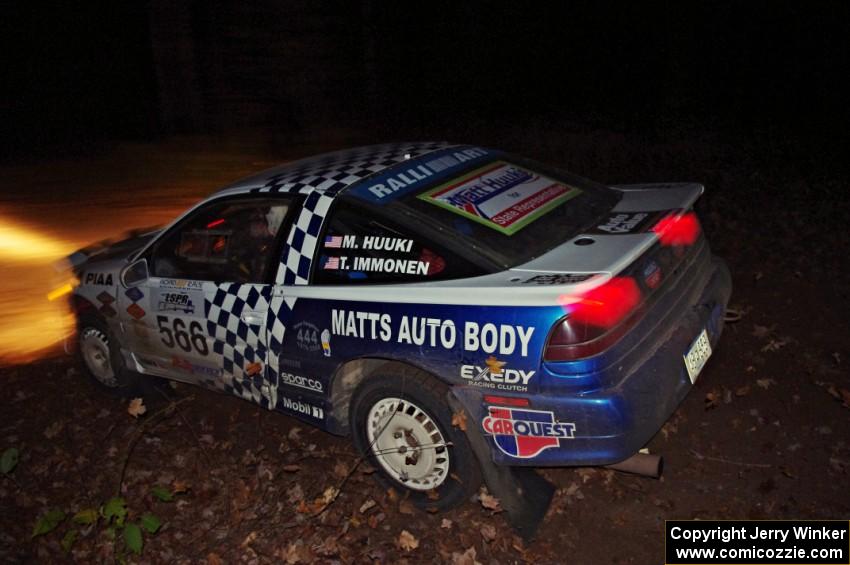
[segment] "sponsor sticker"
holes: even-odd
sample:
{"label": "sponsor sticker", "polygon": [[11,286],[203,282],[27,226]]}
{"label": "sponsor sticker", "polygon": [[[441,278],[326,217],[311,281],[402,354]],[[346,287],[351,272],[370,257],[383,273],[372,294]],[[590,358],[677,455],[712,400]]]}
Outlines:
{"label": "sponsor sticker", "polygon": [[194,280],[178,279],[164,278],[159,280],[159,287],[164,288],[188,289],[203,290],[203,282]]}
{"label": "sponsor sticker", "polygon": [[325,237],[324,247],[335,249],[359,249],[371,251],[380,251],[402,253],[409,253],[413,250],[414,243],[414,239],[382,236],[373,236],[365,235],[361,236],[353,235],[346,235],[330,236]]}
{"label": "sponsor sticker", "polygon": [[302,414],[306,416],[320,420],[324,420],[324,414],[322,408],[305,402],[291,399],[283,395],[280,399],[282,404],[285,409]]}
{"label": "sponsor sticker", "polygon": [[172,359],[172,366],[177,368],[185,372],[192,374],[200,375],[208,377],[220,377],[222,374],[222,369],[197,364],[181,357],[173,356]]}
{"label": "sponsor sticker", "polygon": [[317,352],[321,350],[321,345],[319,341],[319,331],[318,327],[311,323],[302,321],[292,326],[296,336],[296,344],[299,349],[309,352]]}
{"label": "sponsor sticker", "polygon": [[125,294],[131,301],[136,302],[140,300],[140,299],[144,297],[144,293],[137,287],[132,287],[125,291]]}
{"label": "sponsor sticker", "polygon": [[340,336],[446,349],[452,349],[460,342],[464,351],[477,352],[507,356],[517,353],[524,357],[528,356],[530,341],[536,328],[509,324],[482,323],[467,321],[457,325],[453,320],[436,318],[404,315],[394,320],[390,314],[384,313],[332,309],[330,334]]}
{"label": "sponsor sticker", "polygon": [[465,168],[484,162],[500,153],[478,147],[459,146],[435,151],[408,163],[400,163],[377,175],[370,177],[369,181],[352,189],[349,193],[362,199],[377,204],[391,201],[410,193],[430,183],[450,178]]}
{"label": "sponsor sticker", "polygon": [[98,310],[104,315],[108,317],[114,317],[118,312],[112,307],[112,303],[115,301],[115,297],[105,291],[103,291],[96,296],[98,301],[102,304]]}
{"label": "sponsor sticker", "polygon": [[502,161],[497,161],[461,177],[421,194],[417,198],[449,210],[487,226],[507,235],[511,235],[566,201],[580,194],[580,190],[518,166]]}
{"label": "sponsor sticker", "polygon": [[475,365],[461,365],[460,376],[474,386],[506,391],[527,391],[530,380],[535,374],[534,370],[529,371],[505,367],[507,363],[491,355],[485,361],[483,367]]}
{"label": "sponsor sticker", "polygon": [[128,306],[126,310],[130,316],[137,320],[138,320],[145,316],[146,314],[145,310],[135,302]]}
{"label": "sponsor sticker", "polygon": [[481,423],[485,433],[492,436],[499,450],[509,456],[517,458],[533,458],[546,449],[559,447],[561,439],[573,439],[576,427],[574,423],[557,422],[552,412],[527,409],[521,409],[506,407],[488,406],[488,414]]}
{"label": "sponsor sticker", "polygon": [[660,283],[662,276],[662,272],[658,264],[655,261],[651,260],[644,266],[643,273],[644,281],[649,288],[653,289],[657,288]]}
{"label": "sponsor sticker", "polygon": [[632,212],[628,213],[619,213],[610,215],[604,224],[597,225],[593,231],[600,233],[621,234],[639,232],[646,226],[650,218],[655,213],[643,212]]}
{"label": "sponsor sticker", "polygon": [[158,289],[156,303],[158,312],[175,312],[190,315],[195,314],[198,307],[203,304],[203,294],[198,291],[181,291],[169,289],[168,290]]}
{"label": "sponsor sticker", "polygon": [[538,275],[524,281],[523,284],[547,285],[575,284],[589,279],[596,274],[547,274],[545,275]]}
{"label": "sponsor sticker", "polygon": [[314,392],[323,392],[323,383],[315,379],[305,377],[285,372],[281,372],[279,377],[281,384],[300,388]]}
{"label": "sponsor sticker", "polygon": [[427,275],[430,267],[430,262],[416,260],[376,257],[358,257],[336,256],[332,257],[322,256],[321,260],[322,270],[334,270],[389,273],[420,275]]}
{"label": "sponsor sticker", "polygon": [[90,285],[113,286],[113,275],[110,273],[107,274],[95,272],[87,272],[85,275],[83,284]]}

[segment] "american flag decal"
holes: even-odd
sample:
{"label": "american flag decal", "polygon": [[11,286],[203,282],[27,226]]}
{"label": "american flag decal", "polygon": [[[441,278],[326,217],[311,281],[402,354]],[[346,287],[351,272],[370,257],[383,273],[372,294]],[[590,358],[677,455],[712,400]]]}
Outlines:
{"label": "american flag decal", "polygon": [[323,269],[328,270],[339,270],[339,257],[326,257],[323,265]]}
{"label": "american flag decal", "polygon": [[328,248],[341,248],[343,241],[342,236],[326,236],[325,239],[324,246]]}

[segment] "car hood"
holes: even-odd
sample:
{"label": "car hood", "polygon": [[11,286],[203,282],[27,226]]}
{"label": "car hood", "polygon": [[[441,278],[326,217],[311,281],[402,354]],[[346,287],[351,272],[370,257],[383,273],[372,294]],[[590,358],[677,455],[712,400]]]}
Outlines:
{"label": "car hood", "polygon": [[66,258],[71,267],[78,275],[96,265],[102,265],[106,263],[124,263],[160,233],[161,228],[143,228],[128,232],[116,239],[109,239],[94,243],[74,252]]}

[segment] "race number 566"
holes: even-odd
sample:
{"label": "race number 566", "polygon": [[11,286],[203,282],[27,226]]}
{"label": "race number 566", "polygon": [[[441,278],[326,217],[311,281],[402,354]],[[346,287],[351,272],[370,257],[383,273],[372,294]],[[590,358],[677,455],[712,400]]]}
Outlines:
{"label": "race number 566", "polygon": [[157,322],[162,342],[167,347],[172,348],[176,346],[186,352],[190,352],[194,349],[199,354],[205,356],[208,354],[208,345],[200,322],[196,321],[191,321],[188,326],[188,330],[185,322],[179,318],[173,318],[170,322],[166,316],[157,316]]}

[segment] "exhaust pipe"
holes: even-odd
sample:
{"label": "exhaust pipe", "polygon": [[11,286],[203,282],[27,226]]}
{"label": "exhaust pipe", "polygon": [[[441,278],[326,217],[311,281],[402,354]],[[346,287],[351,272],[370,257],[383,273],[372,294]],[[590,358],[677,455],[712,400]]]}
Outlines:
{"label": "exhaust pipe", "polygon": [[629,458],[617,463],[605,466],[608,468],[624,472],[631,473],[652,478],[660,478],[663,470],[663,458],[659,455],[643,453],[637,452]]}

